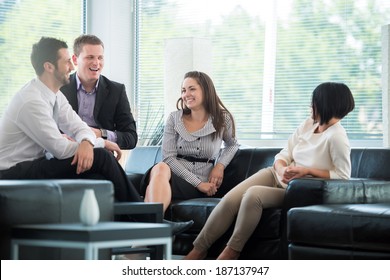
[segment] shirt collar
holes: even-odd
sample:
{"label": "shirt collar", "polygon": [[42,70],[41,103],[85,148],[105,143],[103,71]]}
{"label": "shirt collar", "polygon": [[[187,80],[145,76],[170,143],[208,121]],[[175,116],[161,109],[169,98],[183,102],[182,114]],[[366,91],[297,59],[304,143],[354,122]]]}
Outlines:
{"label": "shirt collar", "polygon": [[75,74],[77,86],[77,91],[78,91],[82,90],[83,92],[88,94],[92,94],[96,92],[97,92],[97,88],[99,83],[100,77],[99,78],[97,81],[93,91],[89,93],[87,93],[87,92],[81,83],[81,82],[77,74],[77,73]]}
{"label": "shirt collar", "polygon": [[200,137],[204,137],[205,136],[210,135],[215,132],[216,132],[216,130],[213,125],[212,121],[212,117],[209,115],[208,119],[204,127],[197,131],[190,133],[186,130],[184,123],[182,119],[183,115],[183,110],[179,110],[179,117],[180,119],[178,123],[177,122],[178,129],[176,130],[183,139],[190,142],[196,140]]}
{"label": "shirt collar", "polygon": [[55,93],[51,90],[37,77],[34,79],[37,85],[40,90],[41,93],[44,98],[44,99],[48,100],[51,105],[54,106],[56,100],[57,94],[59,92]]}

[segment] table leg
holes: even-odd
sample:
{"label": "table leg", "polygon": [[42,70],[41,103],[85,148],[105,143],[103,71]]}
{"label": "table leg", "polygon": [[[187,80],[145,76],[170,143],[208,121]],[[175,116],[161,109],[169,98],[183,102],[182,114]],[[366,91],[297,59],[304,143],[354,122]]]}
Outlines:
{"label": "table leg", "polygon": [[19,246],[17,242],[13,241],[11,241],[11,259],[16,260],[20,257],[18,255],[19,253]]}
{"label": "table leg", "polygon": [[170,238],[169,238],[168,242],[165,245],[165,259],[167,260],[171,260],[172,258],[172,242]]}
{"label": "table leg", "polygon": [[99,258],[99,248],[95,246],[93,246],[92,257],[94,260],[98,260]]}
{"label": "table leg", "polygon": [[97,259],[95,255],[96,253],[94,249],[94,245],[93,247],[90,243],[86,243],[85,248],[85,260],[92,260]]}

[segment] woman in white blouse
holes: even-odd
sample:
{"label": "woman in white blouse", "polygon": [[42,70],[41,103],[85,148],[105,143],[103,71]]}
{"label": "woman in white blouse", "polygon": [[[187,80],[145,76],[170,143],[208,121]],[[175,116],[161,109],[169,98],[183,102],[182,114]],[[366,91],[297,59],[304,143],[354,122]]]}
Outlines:
{"label": "woman in white blouse", "polygon": [[312,109],[312,115],[302,123],[290,137],[287,146],[281,152],[276,155],[273,166],[261,170],[239,184],[230,191],[225,196],[212,212],[205,225],[195,241],[193,249],[184,259],[202,259],[206,257],[208,248],[224,233],[236,219],[234,231],[225,248],[220,254],[218,259],[237,259],[245,244],[260,221],[263,209],[273,207],[280,207],[283,202],[285,190],[288,183],[295,178],[312,177],[339,179],[346,179],[350,178],[351,169],[349,141],[345,130],[340,123],[341,119],[354,109],[354,99],[350,90],[347,86],[341,83],[328,82],[319,85],[313,92],[311,105]]}
{"label": "woman in white blouse", "polygon": [[207,74],[196,71],[192,71],[185,74],[182,84],[181,95],[177,102],[178,111],[172,112],[166,121],[162,145],[162,156],[163,160],[146,173],[141,191],[145,194],[145,202],[162,202],[164,212],[170,204],[172,199],[182,200],[216,195],[222,182],[225,168],[231,161],[239,147],[235,134],[234,120],[231,114],[223,104],[218,96],[212,80]]}

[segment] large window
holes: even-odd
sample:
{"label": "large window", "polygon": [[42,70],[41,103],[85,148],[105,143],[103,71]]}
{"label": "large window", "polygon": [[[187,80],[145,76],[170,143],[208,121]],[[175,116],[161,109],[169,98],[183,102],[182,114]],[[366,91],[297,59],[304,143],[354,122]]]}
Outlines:
{"label": "large window", "polygon": [[[212,76],[219,94],[225,104],[235,116],[238,138],[241,143],[257,143],[261,141],[287,139],[288,135],[309,115],[310,97],[315,86],[324,81],[344,82],[352,89],[356,103],[356,109],[342,122],[351,140],[362,140],[373,145],[381,145],[383,136],[382,116],[381,63],[381,26],[390,23],[390,2],[386,0],[286,0],[260,1],[246,0],[218,1],[200,0],[196,1],[176,0],[136,0],[135,4],[136,22],[136,76],[136,104],[138,111],[138,126],[140,137],[152,137],[156,135],[155,128],[161,125],[159,114],[164,114],[161,109],[164,91],[164,40],[172,38],[192,37],[209,38],[212,43]],[[149,133],[144,133],[143,129],[148,129]]]}
{"label": "large window", "polygon": [[65,40],[68,44],[71,53],[74,38],[83,33],[84,28],[83,19],[83,0],[70,0],[66,1],[60,0],[2,0],[0,3],[0,60],[3,64],[0,68],[0,86],[1,90],[0,99],[0,117],[10,99],[22,86],[36,75],[30,62],[30,56],[33,43],[37,42],[43,36],[50,36]]}

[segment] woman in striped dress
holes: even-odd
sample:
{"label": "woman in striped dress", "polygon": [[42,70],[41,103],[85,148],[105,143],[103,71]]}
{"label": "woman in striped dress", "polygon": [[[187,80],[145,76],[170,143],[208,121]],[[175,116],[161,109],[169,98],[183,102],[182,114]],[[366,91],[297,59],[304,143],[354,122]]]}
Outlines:
{"label": "woman in striped dress", "polygon": [[162,202],[164,212],[170,204],[172,199],[177,200],[183,200],[215,195],[223,180],[224,170],[234,156],[239,146],[235,134],[234,120],[231,114],[223,104],[218,96],[211,78],[207,74],[196,71],[185,73],[181,91],[181,96],[177,102],[178,111],[172,112],[166,121],[162,145],[162,161],[151,168],[147,173],[144,179],[143,190],[145,197],[145,202]]}

